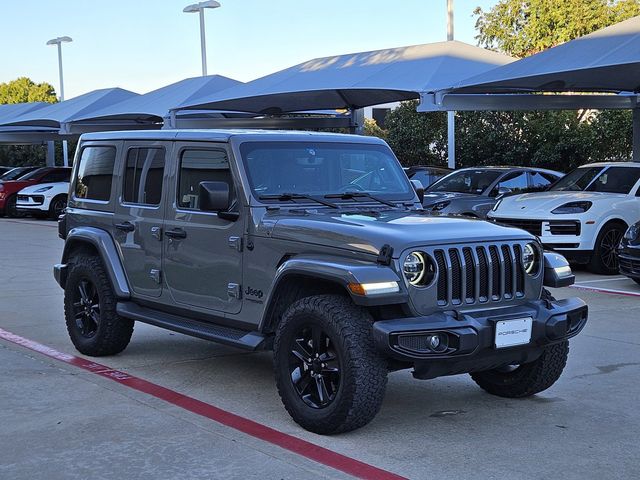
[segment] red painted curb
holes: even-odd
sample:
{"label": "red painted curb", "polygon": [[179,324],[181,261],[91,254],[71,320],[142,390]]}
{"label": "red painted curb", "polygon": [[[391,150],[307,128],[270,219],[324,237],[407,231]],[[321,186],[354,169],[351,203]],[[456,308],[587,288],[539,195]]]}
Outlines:
{"label": "red painted curb", "polygon": [[593,287],[581,285],[574,285],[570,286],[576,289],[601,293],[613,295],[618,295],[636,297],[640,297],[640,292],[636,293],[622,290],[603,288],[597,287]]}
{"label": "red painted curb", "polygon": [[115,381],[120,384],[160,399],[198,415],[208,418],[221,424],[282,448],[319,463],[358,478],[372,480],[400,480],[406,478],[343,455],[224,410],[196,399],[129,374],[89,360],[61,352],[47,346],[14,334],[0,328],[0,339],[16,344],[54,359],[83,369],[98,375]]}

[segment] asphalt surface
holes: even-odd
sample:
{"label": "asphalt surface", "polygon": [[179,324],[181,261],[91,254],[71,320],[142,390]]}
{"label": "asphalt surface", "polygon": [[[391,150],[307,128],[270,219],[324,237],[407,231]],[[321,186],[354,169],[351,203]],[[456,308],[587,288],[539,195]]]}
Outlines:
{"label": "asphalt surface", "polygon": [[[103,364],[360,461],[412,479],[510,478],[565,479],[636,478],[640,463],[637,444],[640,423],[637,400],[640,395],[640,286],[622,277],[604,278],[578,271],[579,287],[554,292],[558,297],[579,296],[587,301],[592,312],[586,330],[571,342],[570,363],[558,383],[542,394],[523,400],[500,399],[482,392],[467,375],[417,382],[408,371],[391,373],[383,409],[371,424],[355,432],[327,438],[300,429],[286,413],[276,392],[269,353],[247,353],[137,323],[131,344],[121,355],[97,359]],[[341,472],[149,395],[0,339],[0,478],[22,479],[225,478],[350,478]],[[60,260],[63,244],[53,222],[0,219],[0,328],[80,358],[66,335],[62,311],[62,292],[51,276],[51,266]],[[602,290],[624,291],[626,295],[606,293]]]}

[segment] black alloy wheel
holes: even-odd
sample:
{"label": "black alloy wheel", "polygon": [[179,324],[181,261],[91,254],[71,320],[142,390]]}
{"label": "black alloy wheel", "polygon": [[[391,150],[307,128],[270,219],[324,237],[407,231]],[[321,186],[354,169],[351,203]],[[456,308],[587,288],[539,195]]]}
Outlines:
{"label": "black alloy wheel", "polygon": [[63,211],[66,207],[67,203],[66,196],[62,195],[61,196],[55,197],[52,201],[50,207],[50,212],[51,218],[57,220]]}
{"label": "black alloy wheel", "polygon": [[75,323],[79,333],[85,338],[91,338],[95,336],[98,330],[100,323],[100,305],[98,291],[94,284],[88,278],[82,278],[78,284],[73,300],[73,312]]}
{"label": "black alloy wheel", "polygon": [[302,401],[312,408],[319,409],[329,406],[335,398],[340,387],[341,374],[339,357],[330,336],[318,324],[309,324],[302,327],[293,338],[290,346],[289,365],[290,377],[295,390]]}
{"label": "black alloy wheel", "polygon": [[617,272],[619,268],[619,264],[616,251],[623,237],[624,233],[621,229],[613,228],[604,233],[600,246],[600,255],[602,264],[609,270]]}

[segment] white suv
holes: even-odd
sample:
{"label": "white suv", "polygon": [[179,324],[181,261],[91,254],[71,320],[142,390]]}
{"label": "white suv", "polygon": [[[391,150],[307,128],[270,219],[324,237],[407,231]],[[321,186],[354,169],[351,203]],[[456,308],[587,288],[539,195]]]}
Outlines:
{"label": "white suv", "polygon": [[28,213],[40,217],[47,217],[57,219],[66,206],[69,187],[69,182],[58,182],[54,183],[48,183],[29,186],[19,191],[17,198],[16,207],[19,213]]}
{"label": "white suv", "polygon": [[628,227],[640,220],[640,163],[596,163],[580,167],[557,182],[547,191],[506,197],[497,203],[489,217],[492,221],[522,228],[538,236],[546,248],[556,250],[574,261],[588,264],[590,270],[596,273],[609,274],[618,274],[618,263],[616,249]]}

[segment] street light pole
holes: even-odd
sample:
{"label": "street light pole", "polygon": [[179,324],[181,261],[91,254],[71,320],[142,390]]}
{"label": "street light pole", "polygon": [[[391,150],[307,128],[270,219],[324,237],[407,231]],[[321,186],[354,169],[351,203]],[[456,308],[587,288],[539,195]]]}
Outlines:
{"label": "street light pole", "polygon": [[[455,111],[447,111],[447,127],[448,149],[448,167],[454,169],[456,164],[455,153]],[[453,6],[454,0],[447,0],[447,41],[454,41],[454,10]]]}
{"label": "street light pole", "polygon": [[201,44],[202,77],[207,75],[206,41],[205,32],[205,24],[204,11],[208,8],[213,9],[221,7],[220,3],[214,0],[210,0],[195,4],[189,5],[183,9],[183,13],[199,13],[200,34]]}
{"label": "street light pole", "polygon": [[[59,37],[49,40],[45,45],[56,45],[58,54],[59,79],[60,99],[61,102],[65,100],[64,89],[63,69],[62,54],[62,43],[72,42],[71,38],[67,36]],[[63,165],[68,167],[68,144],[66,140],[63,140],[62,144],[63,152]],[[53,164],[55,161],[53,158]]]}

